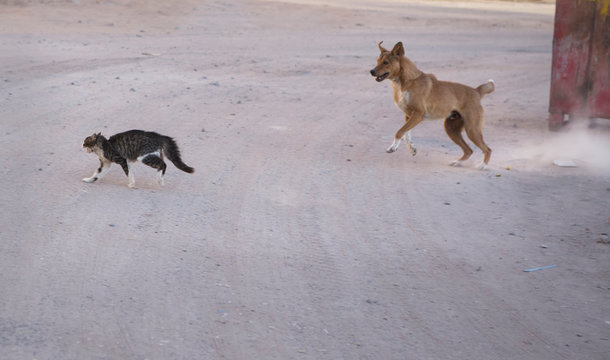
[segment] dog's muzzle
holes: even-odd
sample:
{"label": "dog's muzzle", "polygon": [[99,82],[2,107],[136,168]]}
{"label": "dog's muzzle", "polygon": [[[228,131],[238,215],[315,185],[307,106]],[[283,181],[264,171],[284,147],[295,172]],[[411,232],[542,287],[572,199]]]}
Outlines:
{"label": "dog's muzzle", "polygon": [[378,76],[377,73],[378,72],[374,69],[373,68],[370,72],[372,76],[376,77],[376,81],[379,82],[383,81],[385,79],[389,76],[389,73],[385,73],[381,75]]}

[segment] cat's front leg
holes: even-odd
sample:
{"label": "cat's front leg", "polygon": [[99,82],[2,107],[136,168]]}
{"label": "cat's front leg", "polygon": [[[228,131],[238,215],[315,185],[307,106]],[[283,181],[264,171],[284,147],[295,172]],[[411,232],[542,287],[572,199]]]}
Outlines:
{"label": "cat's front leg", "polygon": [[113,161],[119,164],[122,168],[125,174],[125,175],[129,176],[130,170],[129,172],[129,167],[128,163],[126,159],[121,157],[120,157],[113,159]]}
{"label": "cat's front leg", "polygon": [[130,175],[128,177],[129,181],[128,179],[128,187],[131,188],[135,188],[135,179],[132,173],[130,173]]}
{"label": "cat's front leg", "polygon": [[82,179],[84,182],[91,183],[96,181],[101,178],[110,170],[111,162],[107,162],[103,161],[100,160],[100,166],[94,173],[91,177]]}
{"label": "cat's front leg", "polygon": [[124,172],[128,177],[128,187],[131,188],[135,188],[135,178],[132,171],[130,171],[130,168],[129,163],[126,158],[119,157],[117,157],[112,160],[122,166],[122,168]]}
{"label": "cat's front leg", "polygon": [[129,163],[125,162],[127,168],[126,172],[128,176],[128,187],[131,188],[135,188],[135,178],[132,171],[130,171],[130,168]]}

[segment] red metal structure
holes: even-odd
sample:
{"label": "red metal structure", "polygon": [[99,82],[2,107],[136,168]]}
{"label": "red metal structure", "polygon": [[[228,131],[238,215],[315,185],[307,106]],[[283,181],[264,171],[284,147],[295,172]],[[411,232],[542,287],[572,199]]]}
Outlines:
{"label": "red metal structure", "polygon": [[610,17],[609,12],[610,0],[557,0],[554,31],[550,100],[549,107],[549,127],[554,130],[562,126],[568,117],[610,118]]}

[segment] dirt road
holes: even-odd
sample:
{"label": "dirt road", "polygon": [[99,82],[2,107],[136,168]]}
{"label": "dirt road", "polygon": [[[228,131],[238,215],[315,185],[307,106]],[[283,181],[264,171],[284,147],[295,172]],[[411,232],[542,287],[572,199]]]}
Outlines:
{"label": "dirt road", "polygon": [[[546,127],[554,9],[550,3],[370,1],[255,1],[221,0],[196,2],[116,1],[39,4],[5,1],[0,6],[0,203],[0,351],[2,359],[575,359],[603,360],[610,354],[610,163],[610,125],[604,120],[593,130],[578,122],[571,131],[550,134]],[[486,141],[494,151],[488,170],[476,171],[480,150],[461,169],[448,166],[461,152],[444,134],[442,122],[424,122],[412,132],[419,153],[413,158],[404,147],[392,155],[384,152],[404,118],[393,102],[389,82],[376,83],[368,72],[374,65],[381,39],[388,46],[403,40],[408,55],[420,68],[441,78],[475,86],[493,77],[497,91],[484,99]],[[80,181],[94,172],[99,160],[81,149],[83,138],[99,130],[107,136],[133,128],[157,131],[176,138],[186,163],[197,170],[192,176],[169,166],[164,189],[156,184],[154,171],[142,165],[135,166],[136,190],[130,189],[118,165],[100,183],[88,184]],[[575,169],[554,166],[556,158],[576,161]],[[557,267],[527,273],[523,270],[550,265]]]}

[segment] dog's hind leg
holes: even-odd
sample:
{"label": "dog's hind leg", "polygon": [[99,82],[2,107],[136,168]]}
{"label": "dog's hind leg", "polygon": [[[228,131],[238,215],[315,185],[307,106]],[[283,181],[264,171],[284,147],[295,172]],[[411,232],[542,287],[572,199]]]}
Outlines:
{"label": "dog's hind leg", "polygon": [[487,146],[483,139],[483,136],[479,129],[473,128],[470,129],[466,128],[467,135],[473,143],[483,151],[484,155],[484,160],[476,167],[480,170],[484,169],[487,165],[490,159],[491,154],[492,150]]}
{"label": "dog's hind leg", "polygon": [[469,120],[465,125],[465,129],[467,134],[469,138],[475,145],[481,149],[484,154],[484,160],[476,167],[481,170],[484,169],[487,165],[490,159],[492,150],[486,144],[483,139],[482,129],[483,121],[483,112],[481,107],[479,112],[475,115],[469,119]]}
{"label": "dog's hind leg", "polygon": [[463,151],[463,156],[459,159],[454,161],[449,165],[456,166],[460,166],[462,162],[470,158],[473,152],[463,138],[461,134],[464,128],[464,120],[460,113],[456,111],[452,111],[450,115],[445,119],[444,125],[446,132],[451,140],[457,144]]}

